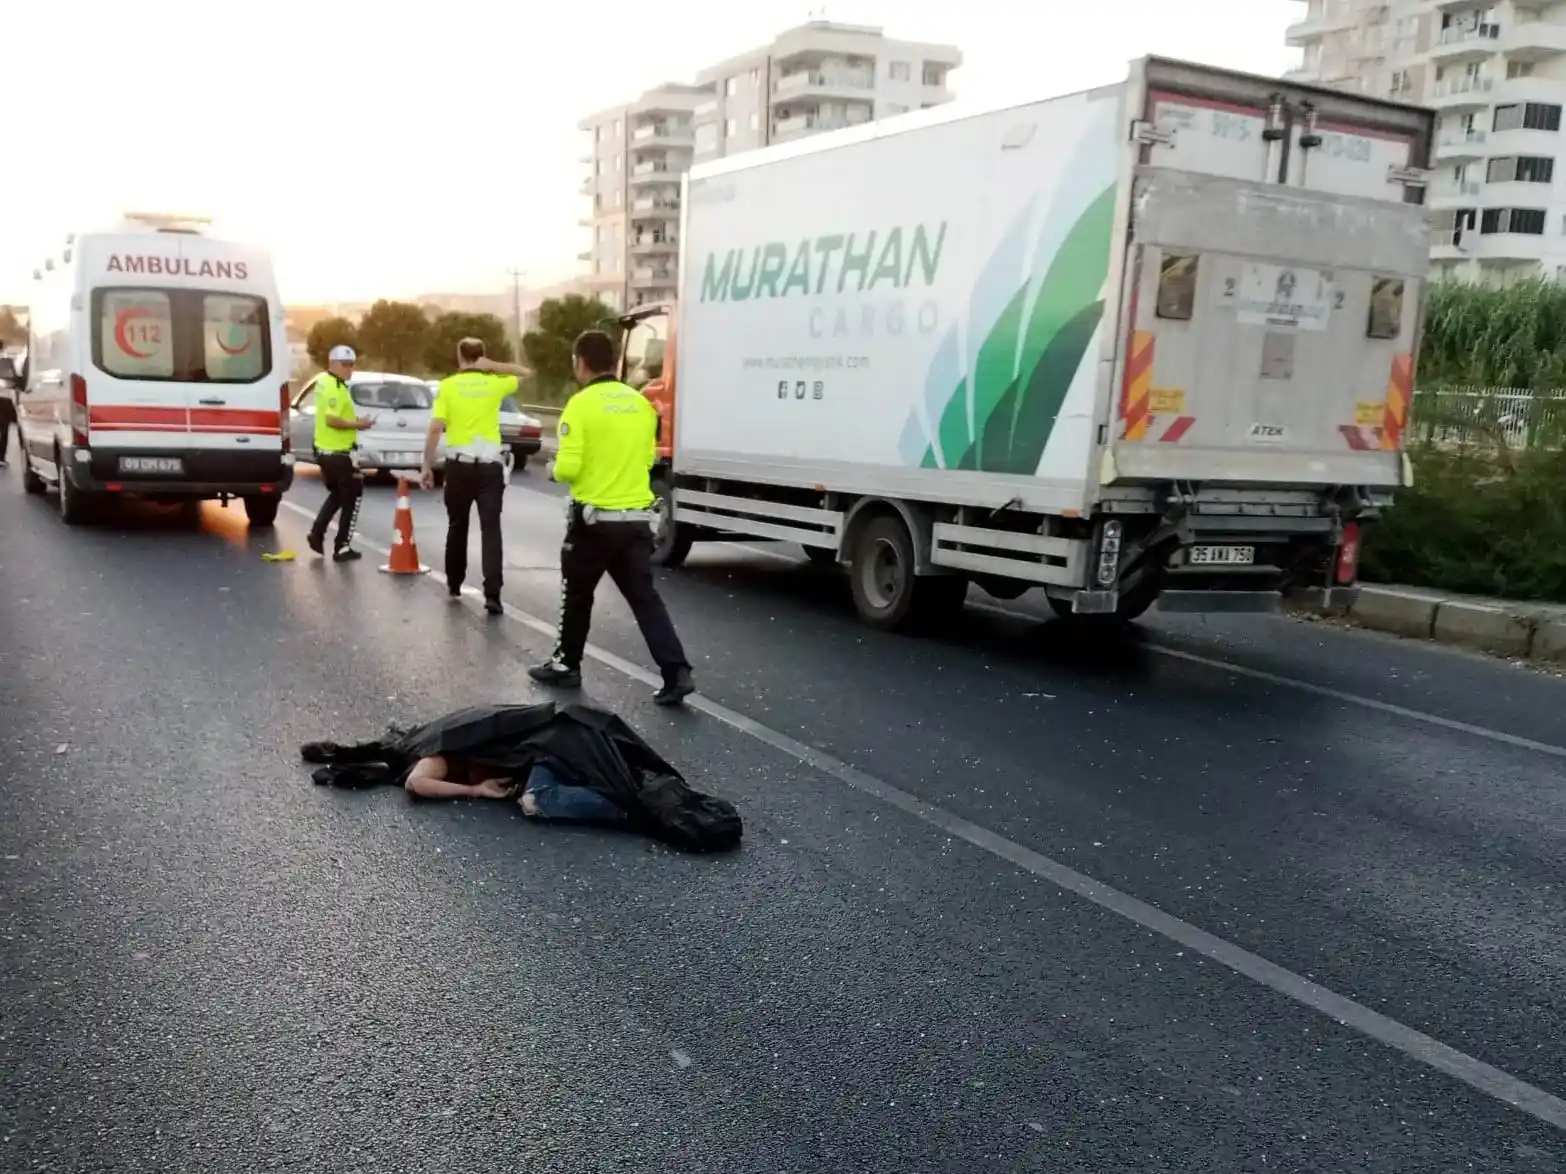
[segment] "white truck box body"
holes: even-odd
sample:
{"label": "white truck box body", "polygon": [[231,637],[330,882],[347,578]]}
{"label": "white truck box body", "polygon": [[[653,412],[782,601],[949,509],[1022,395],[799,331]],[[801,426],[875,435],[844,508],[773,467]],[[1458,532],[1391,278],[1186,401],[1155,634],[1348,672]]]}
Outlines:
{"label": "white truck box body", "polygon": [[[945,107],[695,167],[687,178],[683,213],[676,467],[679,474],[965,505],[1078,514],[1125,486],[1184,481],[1272,486],[1398,486],[1405,474],[1400,450],[1427,255],[1426,216],[1405,173],[1427,157],[1431,115],[1357,96],[1317,94],[1321,121],[1293,127],[1289,143],[1269,143],[1266,81],[1148,58],[1116,86],[983,113]],[[1373,294],[1396,327],[1391,338],[1366,336]],[[1160,306],[1160,282],[1176,286],[1188,274],[1184,306]]]}

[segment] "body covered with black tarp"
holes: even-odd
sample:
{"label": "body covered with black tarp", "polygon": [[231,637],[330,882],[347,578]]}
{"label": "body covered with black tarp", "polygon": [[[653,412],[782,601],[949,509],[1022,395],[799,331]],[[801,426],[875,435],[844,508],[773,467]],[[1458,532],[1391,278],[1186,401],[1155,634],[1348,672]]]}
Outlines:
{"label": "body covered with black tarp", "polygon": [[497,776],[524,781],[534,764],[544,763],[566,782],[596,790],[624,809],[637,830],[683,848],[702,852],[736,847],[742,837],[742,822],[732,803],[691,790],[678,770],[654,750],[617,715],[590,707],[572,704],[473,706],[449,713],[413,729],[390,728],[385,738],[361,743],[312,742],[300,748],[305,761],[319,765],[312,778],[319,785],[355,788],[401,783],[420,758],[439,756],[483,765]]}

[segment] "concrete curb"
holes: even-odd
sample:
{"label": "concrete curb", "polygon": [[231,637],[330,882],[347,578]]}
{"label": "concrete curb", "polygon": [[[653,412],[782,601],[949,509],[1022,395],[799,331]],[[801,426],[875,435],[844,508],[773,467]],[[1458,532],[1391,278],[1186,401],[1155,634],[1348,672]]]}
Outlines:
{"label": "concrete curb", "polygon": [[1454,596],[1416,588],[1364,585],[1346,618],[1366,628],[1546,664],[1566,666],[1566,608]]}

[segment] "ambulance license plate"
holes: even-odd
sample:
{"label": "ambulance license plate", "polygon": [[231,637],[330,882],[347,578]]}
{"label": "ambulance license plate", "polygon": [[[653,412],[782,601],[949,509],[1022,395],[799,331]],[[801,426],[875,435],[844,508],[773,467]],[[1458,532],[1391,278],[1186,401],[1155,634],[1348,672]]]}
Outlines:
{"label": "ambulance license plate", "polygon": [[183,458],[168,457],[126,456],[119,459],[119,471],[123,474],[150,474],[183,475]]}
{"label": "ambulance license plate", "polygon": [[1193,546],[1189,552],[1189,564],[1195,566],[1216,566],[1253,565],[1255,560],[1255,548],[1251,546]]}

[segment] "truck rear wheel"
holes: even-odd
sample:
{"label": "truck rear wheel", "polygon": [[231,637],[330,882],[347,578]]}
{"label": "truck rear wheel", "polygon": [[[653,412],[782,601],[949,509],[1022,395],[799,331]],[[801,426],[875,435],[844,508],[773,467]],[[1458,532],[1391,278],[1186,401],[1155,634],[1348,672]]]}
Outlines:
{"label": "truck rear wheel", "polygon": [[850,583],[856,611],[865,623],[882,631],[908,631],[938,623],[960,610],[966,595],[967,580],[954,576],[916,576],[912,537],[900,516],[888,514],[870,520],[858,533],[850,559]]}
{"label": "truck rear wheel", "polygon": [[677,568],[684,563],[694,542],[694,534],[691,527],[680,524],[674,520],[672,488],[665,480],[654,480],[651,487],[656,496],[654,511],[657,517],[654,527],[654,548],[651,560],[655,566]]}

